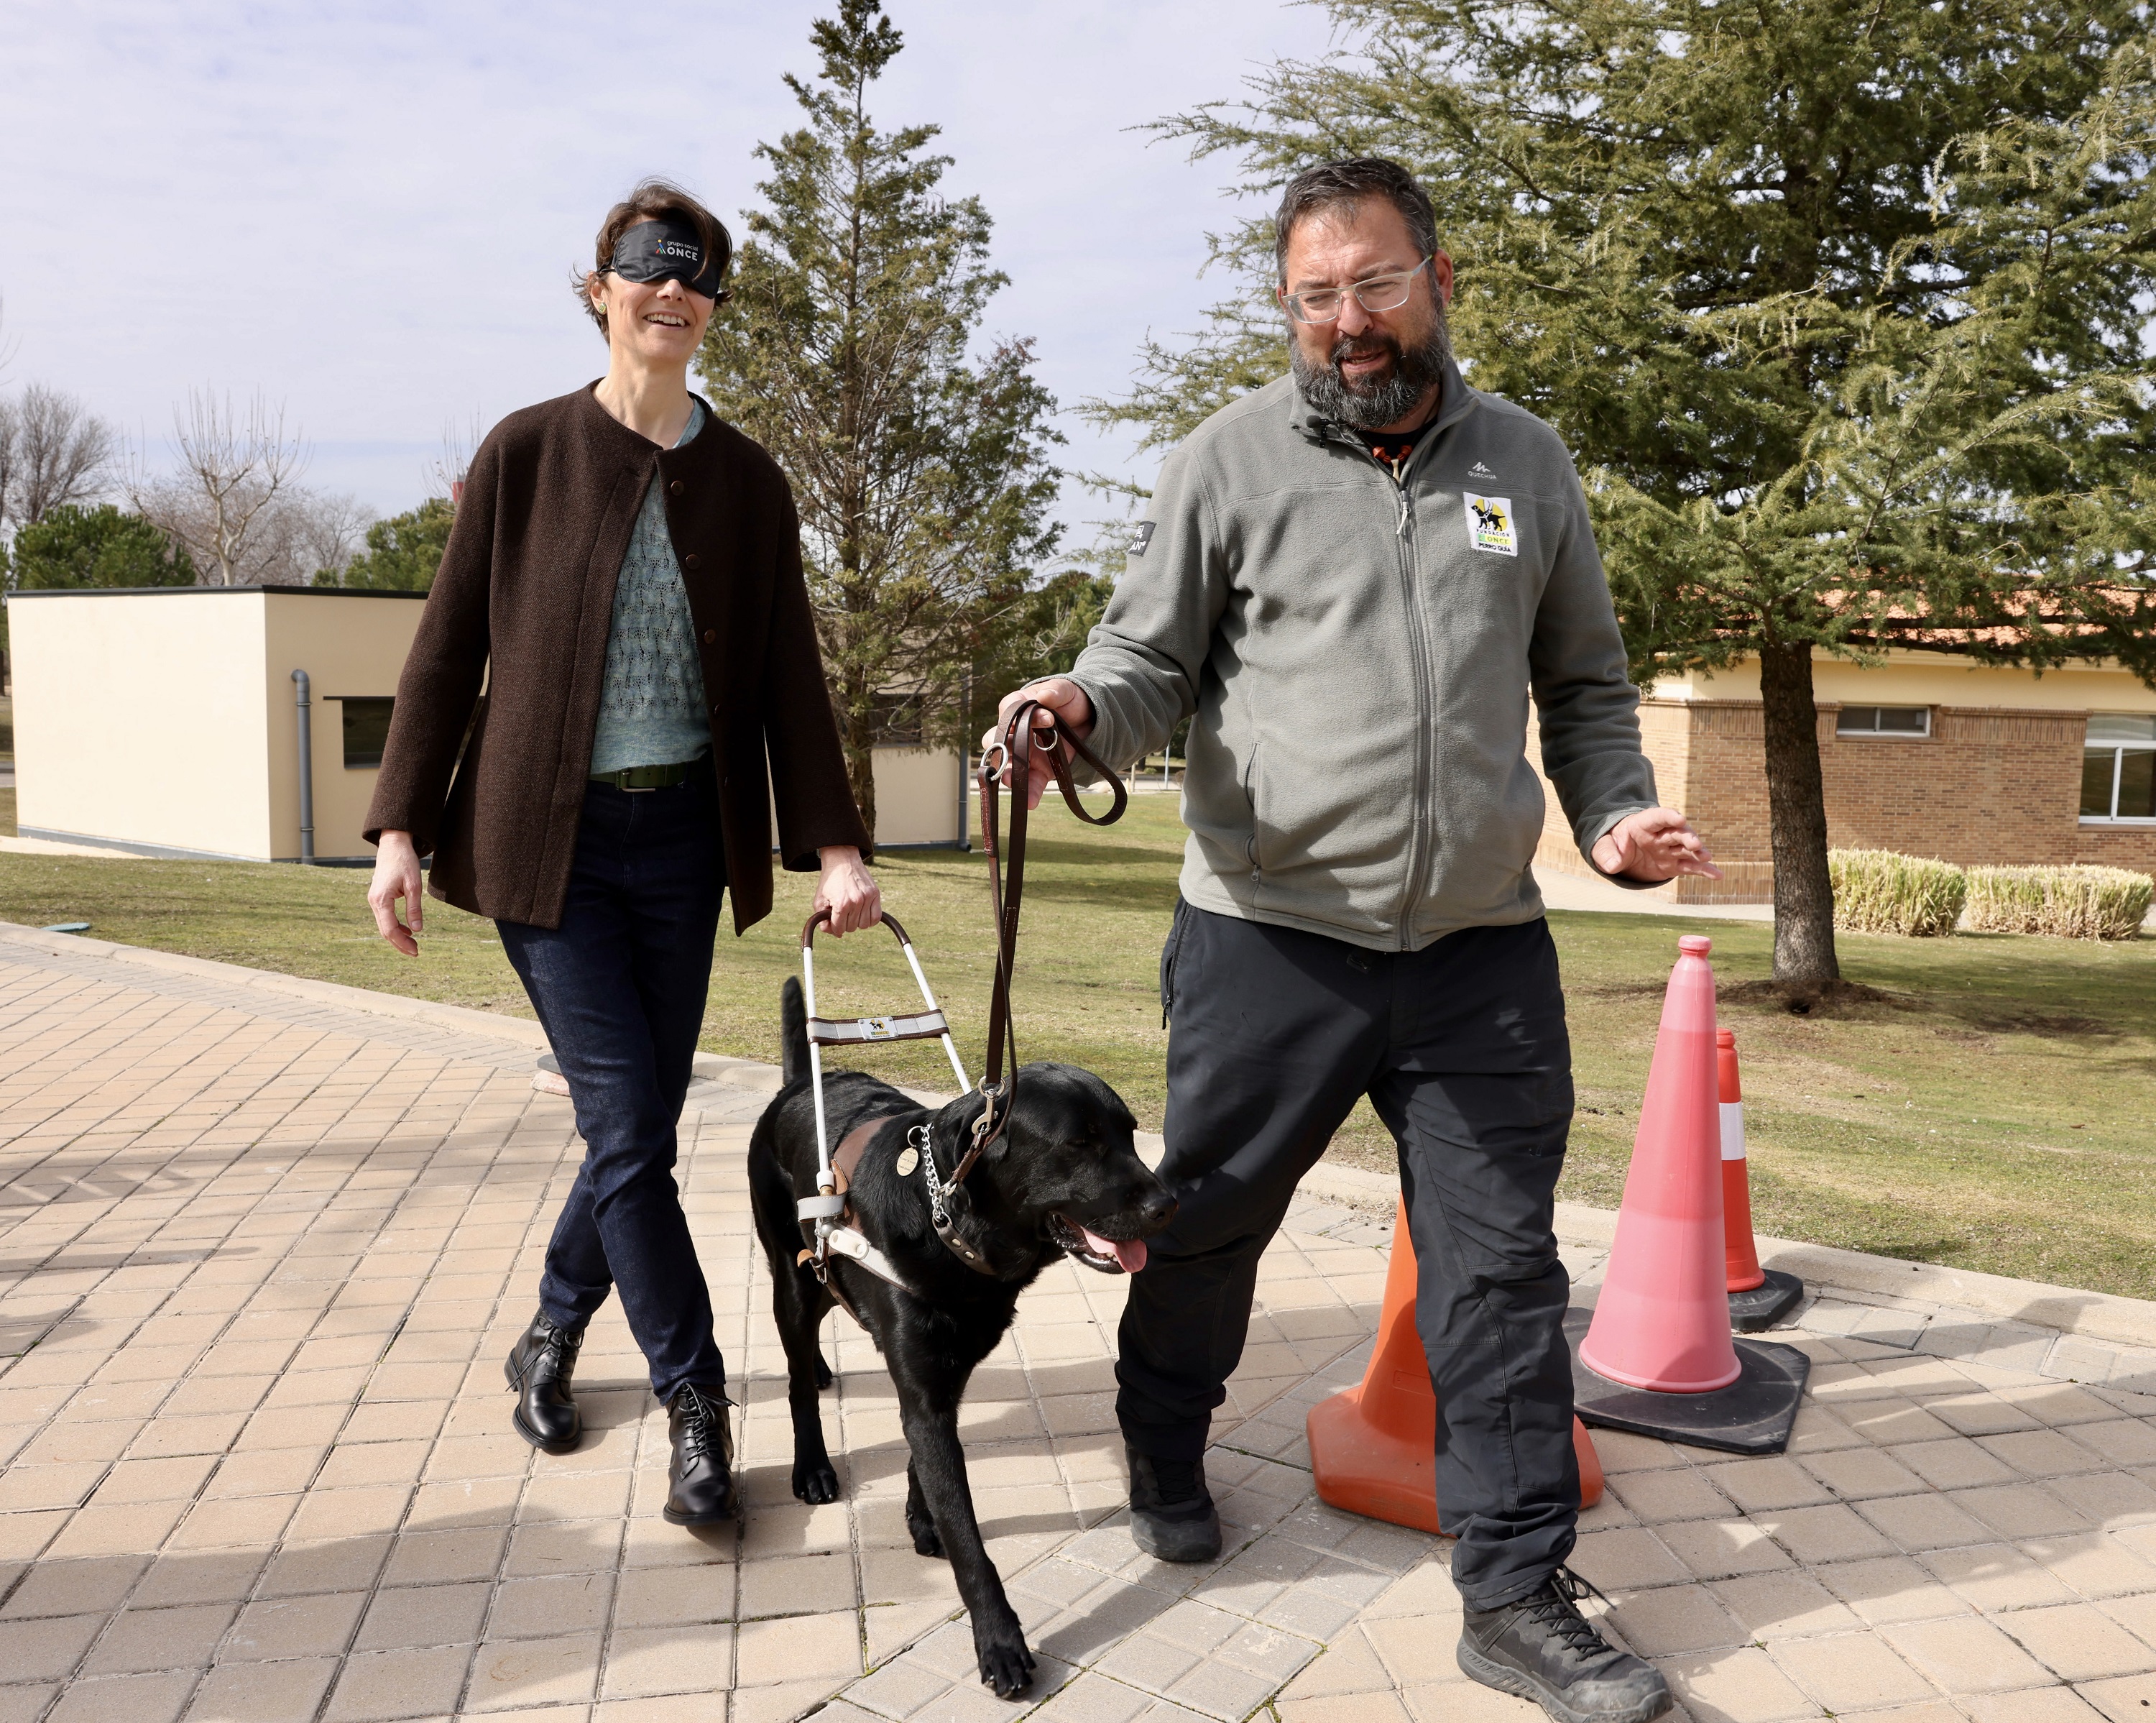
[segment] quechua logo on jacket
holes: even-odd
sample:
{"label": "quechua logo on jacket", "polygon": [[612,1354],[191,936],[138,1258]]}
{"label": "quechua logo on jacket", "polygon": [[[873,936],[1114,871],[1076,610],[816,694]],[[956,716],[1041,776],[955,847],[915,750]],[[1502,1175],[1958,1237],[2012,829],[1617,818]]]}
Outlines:
{"label": "quechua logo on jacket", "polygon": [[1468,493],[1466,497],[1466,522],[1472,546],[1476,549],[1515,557],[1518,554],[1517,528],[1511,499]]}
{"label": "quechua logo on jacket", "polygon": [[1126,554],[1131,558],[1142,557],[1146,553],[1155,531],[1157,523],[1150,519],[1138,522],[1132,528],[1126,544]]}

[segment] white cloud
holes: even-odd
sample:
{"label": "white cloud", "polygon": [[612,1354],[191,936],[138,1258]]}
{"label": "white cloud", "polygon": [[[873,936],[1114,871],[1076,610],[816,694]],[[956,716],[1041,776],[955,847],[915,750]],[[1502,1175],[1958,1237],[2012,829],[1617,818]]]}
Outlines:
{"label": "white cloud", "polygon": [[[87,3],[7,8],[0,25],[0,294],[16,352],[7,383],[40,379],[79,393],[161,453],[172,404],[197,383],[283,399],[317,448],[310,480],[389,511],[410,506],[445,426],[563,392],[598,374],[603,350],[564,285],[607,204],[644,172],[677,176],[730,216],[752,200],[753,146],[795,123],[781,72],[813,73],[808,27],[829,4],[574,7],[551,0],[407,6]],[[955,192],[979,193],[997,224],[996,259],[1014,282],[991,309],[991,330],[1034,337],[1045,382],[1063,401],[1121,390],[1144,332],[1188,328],[1219,284],[1198,280],[1205,229],[1230,219],[1218,191],[1229,164],[1197,163],[1132,130],[1174,110],[1230,95],[1256,64],[1323,49],[1326,21],[1315,8],[1191,0],[1111,7],[1031,0],[894,0],[908,46],[873,94],[880,121],[941,123]],[[1067,421],[1073,466],[1123,465],[1127,448]]]}

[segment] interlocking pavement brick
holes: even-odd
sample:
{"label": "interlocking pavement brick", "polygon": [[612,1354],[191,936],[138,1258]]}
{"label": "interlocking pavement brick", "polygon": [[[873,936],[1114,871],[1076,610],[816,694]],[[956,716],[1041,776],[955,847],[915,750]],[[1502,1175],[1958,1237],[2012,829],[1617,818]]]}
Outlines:
{"label": "interlocking pavement brick", "polygon": [[1780,1668],[1835,1715],[1934,1698],[1933,1686],[1875,1636],[1862,1633],[1792,1640],[1773,1647],[1771,1654]]}
{"label": "interlocking pavement brick", "polygon": [[386,1587],[374,1593],[354,1643],[360,1649],[476,1643],[490,1601],[490,1587],[484,1582],[412,1587]]}
{"label": "interlocking pavement brick", "polygon": [[167,1673],[126,1674],[80,1680],[69,1687],[48,1715],[49,1723],[174,1723],[197,1679],[192,1670]]}
{"label": "interlocking pavement brick", "polygon": [[326,1714],[328,1723],[375,1723],[378,1720],[447,1715],[455,1710],[475,1651],[470,1645],[429,1648],[401,1648],[354,1654],[346,1659],[337,1678]]}
{"label": "interlocking pavement brick", "polygon": [[0,1610],[0,1618],[62,1616],[116,1609],[151,1564],[146,1556],[120,1556],[73,1561],[47,1561],[30,1566]]}
{"label": "interlocking pavement brick", "polygon": [[2136,1673],[2149,1667],[2148,1648],[2091,1604],[2077,1603],[2017,1611],[1999,1623],[2024,1648],[2061,1678],[2071,1683]]}
{"label": "interlocking pavement brick", "polygon": [[743,1687],[779,1682],[854,1676],[860,1674],[860,1628],[855,1613],[850,1610],[814,1616],[799,1616],[742,1623],[737,1636],[737,1679]]}
{"label": "interlocking pavement brick", "polygon": [[7,1670],[8,1680],[32,1681],[60,1678],[69,1674],[99,1632],[105,1628],[107,1618],[101,1613],[23,1620],[0,1621],[0,1669]]}
{"label": "interlocking pavement brick", "polygon": [[221,1662],[295,1659],[339,1654],[346,1650],[367,1600],[365,1593],[357,1591],[259,1601],[244,1608],[219,1654]]}
{"label": "interlocking pavement brick", "polygon": [[233,1621],[234,1611],[227,1604],[124,1611],[116,1618],[83,1667],[86,1674],[126,1674],[207,1666],[213,1650]]}
{"label": "interlocking pavement brick", "polygon": [[1993,1544],[1928,1552],[1921,1558],[1925,1566],[1971,1605],[1989,1613],[2071,1602],[2075,1596],[2056,1576],[2010,1545]]}
{"label": "interlocking pavement brick", "polygon": [[485,1712],[588,1702],[594,1696],[600,1658],[598,1634],[566,1634],[553,1638],[482,1643],[473,1661],[465,1710]]}
{"label": "interlocking pavement brick", "polygon": [[294,1720],[312,1717],[338,1668],[334,1658],[315,1658],[265,1664],[231,1664],[214,1668],[203,1678],[187,1712],[187,1723],[294,1723]]}
{"label": "interlocking pavement brick", "polygon": [[1990,1622],[1972,1617],[1951,1619],[1893,1624],[1881,1629],[1882,1636],[1907,1659],[1943,1690],[1956,1695],[1997,1691],[2048,1684],[2051,1675]]}
{"label": "interlocking pavement brick", "polygon": [[1702,1723],[1778,1723],[1780,1719],[1817,1716],[1819,1708],[1774,1664],[1765,1651],[1749,1648],[1659,1659],[1657,1664],[1691,1716]]}

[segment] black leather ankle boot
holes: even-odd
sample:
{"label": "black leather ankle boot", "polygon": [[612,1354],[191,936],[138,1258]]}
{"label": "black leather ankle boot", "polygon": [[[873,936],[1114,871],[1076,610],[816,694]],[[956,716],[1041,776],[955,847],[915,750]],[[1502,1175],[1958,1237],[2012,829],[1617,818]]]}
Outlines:
{"label": "black leather ankle boot", "polygon": [[541,1451],[558,1455],[573,1450],[581,1438],[581,1417],[572,1392],[572,1377],[584,1330],[557,1327],[542,1311],[516,1343],[507,1359],[505,1371],[510,1386],[519,1396],[512,1422],[518,1433]]}
{"label": "black leather ankle boot", "polygon": [[662,1511],[665,1520],[678,1525],[701,1525],[732,1517],[735,1505],[729,1405],[722,1391],[687,1384],[678,1389],[668,1404],[672,1455],[670,1465],[670,1494]]}

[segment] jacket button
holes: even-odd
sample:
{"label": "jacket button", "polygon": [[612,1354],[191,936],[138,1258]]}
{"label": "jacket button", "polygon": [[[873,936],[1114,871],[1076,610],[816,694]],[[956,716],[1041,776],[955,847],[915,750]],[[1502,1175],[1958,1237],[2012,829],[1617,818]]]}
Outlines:
{"label": "jacket button", "polygon": [[689,553],[682,559],[684,566],[688,568],[693,569],[699,566],[700,558],[696,553]]}
{"label": "jacket button", "polygon": [[674,481],[670,483],[669,488],[670,494],[678,496],[685,494],[685,486],[682,481]]}
{"label": "jacket button", "polygon": [[703,633],[701,637],[704,643],[708,645],[716,642],[716,630],[706,629]]}

